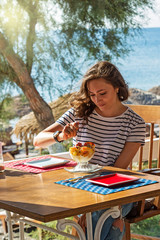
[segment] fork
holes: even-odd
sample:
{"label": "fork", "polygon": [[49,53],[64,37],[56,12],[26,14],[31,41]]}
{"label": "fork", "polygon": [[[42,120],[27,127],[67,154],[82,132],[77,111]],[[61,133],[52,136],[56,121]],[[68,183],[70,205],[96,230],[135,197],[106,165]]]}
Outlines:
{"label": "fork", "polygon": [[63,182],[70,183],[75,183],[81,180],[90,178],[95,177],[96,177],[100,176],[100,172],[98,175],[98,173],[94,174],[96,173],[88,175],[83,176],[70,179],[66,180],[63,180]]}

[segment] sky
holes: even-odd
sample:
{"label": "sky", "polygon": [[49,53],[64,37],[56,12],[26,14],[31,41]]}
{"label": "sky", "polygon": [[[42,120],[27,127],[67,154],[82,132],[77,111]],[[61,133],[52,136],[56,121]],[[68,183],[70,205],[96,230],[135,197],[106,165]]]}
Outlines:
{"label": "sky", "polygon": [[150,10],[146,11],[146,17],[145,19],[146,23],[141,22],[143,23],[143,27],[151,28],[154,27],[160,27],[160,0],[155,0],[153,1],[154,5],[153,3],[154,9],[154,11]]}
{"label": "sky", "polygon": [[[160,27],[160,0],[152,0],[153,4],[154,11],[149,9],[150,10],[146,9],[145,12],[145,18],[143,20],[138,17],[135,19],[138,19],[139,22],[142,23],[142,28],[147,28]],[[58,19],[61,23],[61,17],[60,17],[62,13],[61,12],[60,10],[59,12],[57,8],[57,21]]]}
{"label": "sky", "polygon": [[[144,20],[139,21],[142,23],[142,29],[143,27],[146,28],[153,28],[155,27],[160,28],[160,0],[152,0],[153,2],[154,11],[152,10],[146,10],[145,12],[145,16]],[[13,95],[17,95],[17,90],[16,93]]]}

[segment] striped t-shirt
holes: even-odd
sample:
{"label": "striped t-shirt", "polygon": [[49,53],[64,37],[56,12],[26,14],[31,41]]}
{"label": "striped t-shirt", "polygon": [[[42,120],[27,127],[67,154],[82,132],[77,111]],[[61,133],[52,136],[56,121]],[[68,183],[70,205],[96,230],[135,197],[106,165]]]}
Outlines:
{"label": "striped t-shirt", "polygon": [[98,164],[104,166],[114,166],[115,162],[123,149],[126,142],[135,142],[139,143],[144,144],[145,136],[145,123],[143,119],[130,108],[128,107],[126,111],[122,114],[118,116],[114,117],[101,117],[95,110],[89,115],[87,125],[82,118],[76,116],[73,108],[70,109],[59,118],[57,122],[63,126],[64,126],[68,123],[79,121],[79,129],[77,135],[73,140],[73,145],[80,141],[83,145],[86,142],[95,142],[95,153],[93,157],[90,161],[90,163]]}

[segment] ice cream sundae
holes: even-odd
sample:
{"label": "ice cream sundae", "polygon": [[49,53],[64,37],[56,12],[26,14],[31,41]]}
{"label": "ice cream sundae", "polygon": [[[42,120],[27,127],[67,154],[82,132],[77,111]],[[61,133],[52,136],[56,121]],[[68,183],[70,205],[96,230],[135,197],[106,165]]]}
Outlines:
{"label": "ice cream sundae", "polygon": [[91,142],[86,142],[83,146],[82,143],[77,143],[75,146],[71,147],[70,147],[69,151],[71,156],[73,160],[79,163],[86,163],[91,159],[94,154],[95,150],[95,144]]}

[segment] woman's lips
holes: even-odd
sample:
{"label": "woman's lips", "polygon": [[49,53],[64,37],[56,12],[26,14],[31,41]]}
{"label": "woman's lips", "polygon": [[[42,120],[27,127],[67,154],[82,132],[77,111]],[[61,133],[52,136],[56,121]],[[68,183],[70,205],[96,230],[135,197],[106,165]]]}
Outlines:
{"label": "woman's lips", "polygon": [[99,104],[96,106],[101,107],[105,106],[105,104]]}

